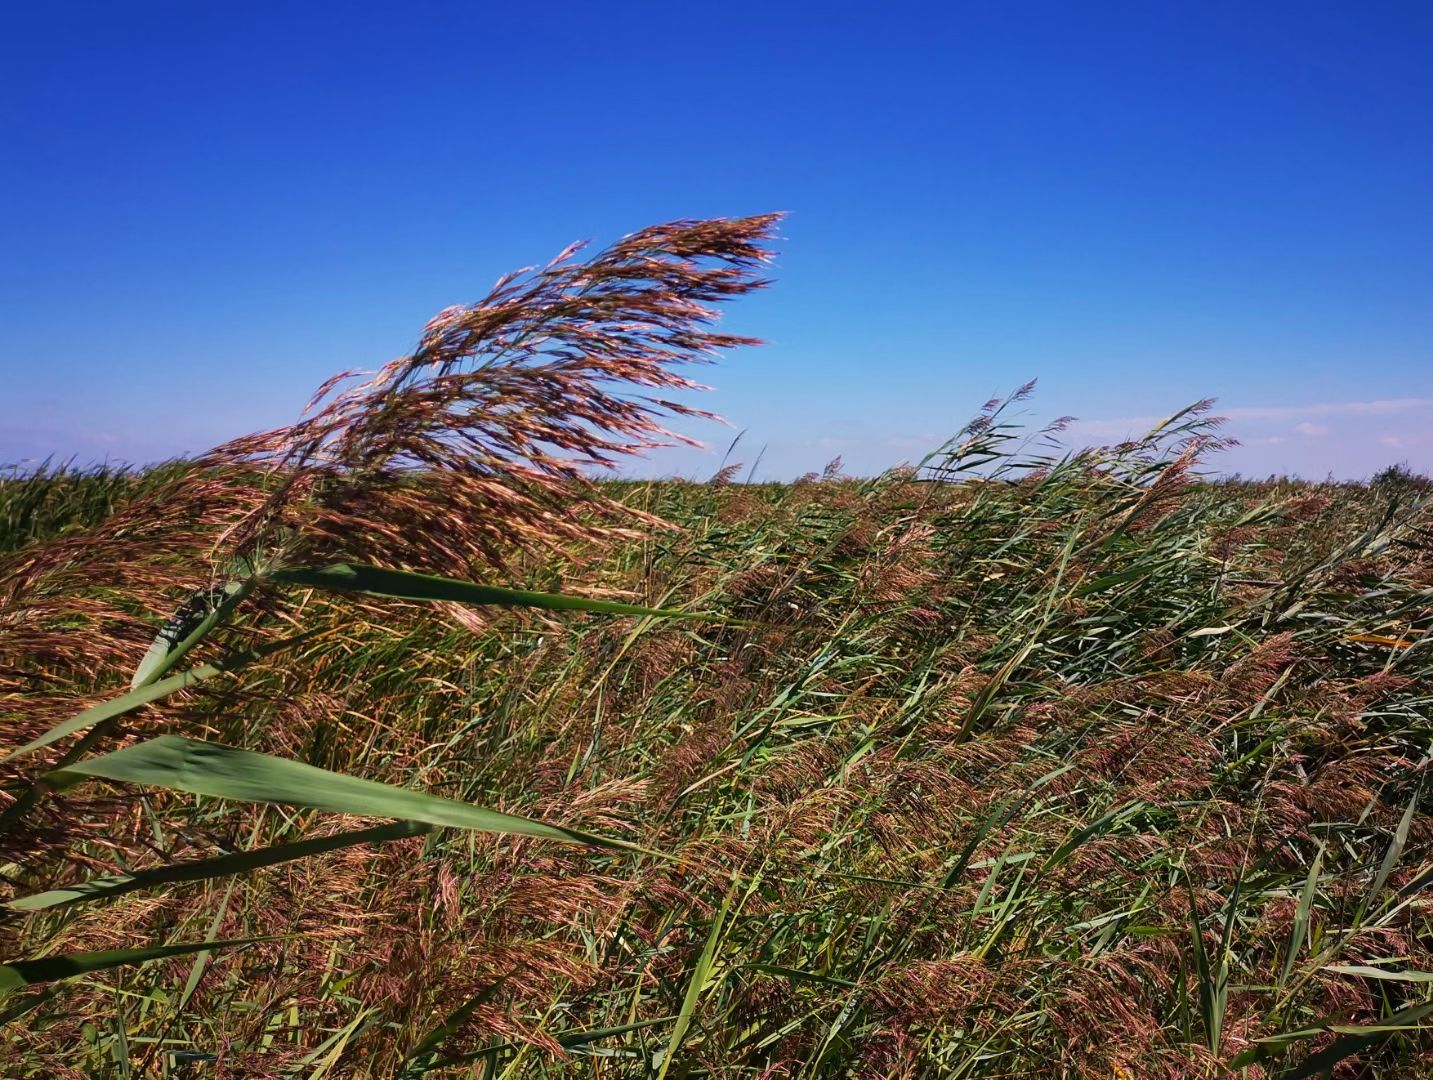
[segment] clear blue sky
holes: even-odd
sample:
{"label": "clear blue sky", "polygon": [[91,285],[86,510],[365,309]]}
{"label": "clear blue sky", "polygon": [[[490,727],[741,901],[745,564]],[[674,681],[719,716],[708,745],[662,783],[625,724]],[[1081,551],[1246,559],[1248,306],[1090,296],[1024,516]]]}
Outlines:
{"label": "clear blue sky", "polygon": [[[406,350],[430,313],[482,294],[501,271],[545,259],[576,237],[605,241],[659,219],[788,210],[774,289],[735,308],[727,326],[772,342],[701,373],[721,389],[703,400],[747,432],[737,456],[748,462],[765,445],[764,476],[795,475],[841,453],[857,473],[912,459],[956,428],[986,397],[1038,376],[1037,413],[1079,415],[1081,438],[1118,437],[1199,397],[1216,396],[1245,445],[1225,458],[1226,469],[1360,476],[1394,460],[1433,470],[1433,6],[1408,3],[995,3],[177,4],[126,2],[7,5],[0,41],[0,366],[0,460],[46,455],[150,460],[291,419],[316,383],[337,369],[374,366]],[[671,454],[648,468],[706,475],[731,435],[707,426],[713,454]]]}

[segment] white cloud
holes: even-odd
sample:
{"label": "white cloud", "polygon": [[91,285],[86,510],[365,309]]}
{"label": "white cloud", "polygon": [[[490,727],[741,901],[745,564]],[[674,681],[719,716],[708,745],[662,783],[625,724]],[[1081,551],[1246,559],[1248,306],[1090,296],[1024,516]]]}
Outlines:
{"label": "white cloud", "polygon": [[1216,411],[1231,419],[1265,419],[1336,415],[1384,415],[1424,409],[1433,407],[1433,398],[1401,398],[1364,401],[1317,403],[1302,405],[1235,407]]}
{"label": "white cloud", "polygon": [[[1409,398],[1340,402],[1322,402],[1297,405],[1214,407],[1213,414],[1233,421],[1352,415],[1381,416],[1433,408],[1433,398]],[[1121,418],[1078,420],[1070,425],[1070,430],[1079,434],[1101,437],[1122,437],[1132,434],[1142,434],[1165,418],[1157,416],[1137,416]],[[1296,431],[1309,436],[1327,434],[1329,428],[1306,421],[1294,427]]]}

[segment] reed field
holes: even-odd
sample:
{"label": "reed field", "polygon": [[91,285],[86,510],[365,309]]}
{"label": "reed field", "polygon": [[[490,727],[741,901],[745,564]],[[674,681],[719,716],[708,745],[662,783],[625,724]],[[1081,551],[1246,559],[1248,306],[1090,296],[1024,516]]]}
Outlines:
{"label": "reed field", "polygon": [[592,480],[596,467],[669,440],[666,417],[692,415],[683,365],[754,343],[718,331],[715,307],[762,286],[775,217],[673,222],[505,279],[482,301],[435,317],[409,357],[323,386],[301,421],[153,469],[47,467],[0,472],[0,1077],[233,1078],[1402,1077],[1433,1076],[1433,484],[1395,467],[1368,484],[1214,481],[1222,430],[1209,402],[1190,405],[1138,441],[1070,451],[1059,424],[1024,428],[1026,386],[986,405],[919,464],[858,480],[833,467],[791,483],[739,483],[731,466],[704,482]]}

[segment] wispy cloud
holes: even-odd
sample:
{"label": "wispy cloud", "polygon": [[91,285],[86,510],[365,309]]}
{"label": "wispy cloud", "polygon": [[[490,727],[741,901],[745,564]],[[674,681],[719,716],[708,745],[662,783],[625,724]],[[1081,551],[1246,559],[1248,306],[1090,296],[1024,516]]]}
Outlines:
{"label": "wispy cloud", "polygon": [[[1284,405],[1216,407],[1214,413],[1233,421],[1273,420],[1341,416],[1389,416],[1433,408],[1433,398],[1411,397],[1405,398],[1339,402],[1321,402],[1293,405]],[[1133,433],[1142,433],[1161,421],[1163,417],[1150,415],[1119,418],[1078,420],[1071,424],[1070,430],[1078,434],[1100,437],[1121,437]],[[1293,428],[1295,432],[1311,436],[1328,435],[1328,427],[1305,420]]]}
{"label": "wispy cloud", "polygon": [[1272,419],[1317,416],[1348,415],[1386,415],[1433,408],[1433,398],[1398,398],[1367,401],[1332,402],[1292,405],[1238,407],[1216,410],[1230,419]]}

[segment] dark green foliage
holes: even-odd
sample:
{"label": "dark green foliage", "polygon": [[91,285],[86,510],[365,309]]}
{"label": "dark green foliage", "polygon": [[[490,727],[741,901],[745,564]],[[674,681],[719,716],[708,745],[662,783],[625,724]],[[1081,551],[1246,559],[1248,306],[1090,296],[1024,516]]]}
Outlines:
{"label": "dark green foliage", "polygon": [[47,462],[35,468],[0,469],[0,554],[18,549],[25,544],[79,532],[97,525],[120,507],[149,492],[159,489],[189,466],[182,461],[144,470],[121,466],[78,467],[66,464],[56,465]]}

